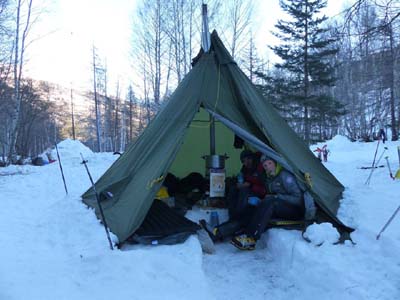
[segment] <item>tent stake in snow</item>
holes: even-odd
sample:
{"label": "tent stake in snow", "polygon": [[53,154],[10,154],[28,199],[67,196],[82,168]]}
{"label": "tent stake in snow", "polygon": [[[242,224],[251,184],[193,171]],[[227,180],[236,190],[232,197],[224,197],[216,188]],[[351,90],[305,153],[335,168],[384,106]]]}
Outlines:
{"label": "tent stake in snow", "polygon": [[400,179],[400,146],[397,147],[397,148],[399,163],[399,168],[396,173],[394,177],[397,179]]}
{"label": "tent stake in snow", "polygon": [[113,247],[111,239],[109,233],[108,228],[104,214],[100,201],[99,196],[96,190],[94,181],[93,180],[88,168],[87,163],[88,161],[84,159],[82,153],[80,153],[80,154],[82,158],[82,165],[83,163],[87,172],[92,185],[93,190],[95,194],[97,202],[101,217],[106,233],[108,241],[109,241],[110,249],[113,250]]}
{"label": "tent stake in snow", "polygon": [[[367,185],[369,185],[371,178],[373,173],[376,168],[372,168],[368,178],[367,179],[365,183]],[[378,165],[385,152],[388,148],[386,147],[384,147],[384,149],[377,162],[376,165]]]}
{"label": "tent stake in snow", "polygon": [[58,149],[57,143],[55,143],[55,146],[57,154],[59,165],[63,181],[65,190],[67,195],[68,195],[68,192],[65,179],[62,166],[60,157]]}
{"label": "tent stake in snow", "polygon": [[388,226],[392,221],[396,215],[400,210],[400,206],[399,206],[387,222],[381,230],[377,236],[376,239],[379,240],[380,236],[383,232]]}

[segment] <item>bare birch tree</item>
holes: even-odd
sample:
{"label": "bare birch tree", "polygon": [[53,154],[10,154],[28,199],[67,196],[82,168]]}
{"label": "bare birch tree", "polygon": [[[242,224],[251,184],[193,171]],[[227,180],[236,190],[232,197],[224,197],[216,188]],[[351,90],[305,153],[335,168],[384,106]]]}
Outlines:
{"label": "bare birch tree", "polygon": [[[345,18],[345,22],[346,27],[351,28],[352,32],[348,29],[348,34],[355,42],[354,52],[359,55],[352,58],[353,69],[354,73],[354,65],[361,65],[354,60],[359,60],[363,62],[362,69],[359,73],[364,80],[351,87],[353,91],[362,86],[360,92],[364,99],[356,100],[359,104],[360,108],[357,117],[360,121],[361,136],[367,140],[376,132],[385,126],[390,127],[392,140],[397,140],[400,122],[400,103],[396,83],[398,75],[396,71],[398,64],[399,47],[400,3],[396,1],[388,0],[358,0],[347,11]],[[398,115],[396,121],[396,110]],[[389,118],[390,122],[384,120]]]}
{"label": "bare birch tree", "polygon": [[128,142],[131,143],[133,139],[133,130],[135,119],[138,114],[138,109],[137,100],[134,94],[134,92],[132,86],[130,85],[128,89],[128,96],[127,94],[129,105],[129,117],[128,121],[129,125],[129,137]]}
{"label": "bare birch tree", "polygon": [[152,1],[148,0],[144,0],[138,10],[138,20],[135,25],[134,38],[138,43],[134,49],[135,58],[140,57],[145,65],[145,70],[146,82],[146,86],[151,87],[152,97],[154,102],[159,105],[161,97],[160,95],[162,80],[162,62],[165,53],[164,46],[165,34],[162,29],[162,15],[164,7],[161,0]]}
{"label": "bare birch tree", "polygon": [[228,43],[232,57],[235,59],[240,53],[243,49],[248,41],[248,37],[250,33],[250,29],[254,5],[253,6],[253,1],[247,0],[234,0],[225,2],[228,18],[227,17],[228,32]]}
{"label": "bare birch tree", "polygon": [[118,151],[119,143],[118,144],[119,136],[119,126],[120,104],[120,91],[119,82],[117,82],[116,87],[115,106],[114,117],[113,136],[114,140],[113,147],[113,151]]}
{"label": "bare birch tree", "polygon": [[74,107],[73,94],[73,90],[71,86],[70,93],[70,97],[71,113],[71,119],[72,135],[73,140],[77,139],[76,138],[75,129],[75,124]]}
{"label": "bare birch tree", "polygon": [[182,0],[173,0],[168,2],[167,1],[166,13],[167,13],[163,19],[163,29],[167,34],[172,51],[169,54],[169,59],[173,57],[174,65],[174,69],[177,81],[178,84],[190,69],[191,61],[194,50],[193,46],[199,46],[193,42],[195,38],[196,32],[198,35],[198,26],[196,17],[196,9],[198,10],[200,6],[200,0],[190,0],[186,1]]}
{"label": "bare birch tree", "polygon": [[20,117],[21,99],[21,91],[20,89],[22,78],[26,45],[29,29],[31,25],[31,17],[33,0],[30,0],[26,2],[21,0],[17,0],[14,42],[13,45],[13,90],[14,88],[13,96],[14,104],[10,127],[10,136],[8,148],[7,163],[10,164],[15,153],[15,146],[17,138],[18,125]]}
{"label": "bare birch tree", "polygon": [[388,53],[385,56],[386,66],[385,70],[387,81],[387,85],[390,90],[390,103],[391,135],[391,141],[398,141],[398,125],[396,121],[396,110],[395,106],[396,102],[395,95],[395,70],[396,54],[393,28],[393,24],[385,18],[384,22],[387,22],[387,26],[384,28],[383,33],[387,40],[387,45],[388,49],[384,52]]}
{"label": "bare birch tree", "polygon": [[96,135],[97,151],[100,152],[102,151],[101,131],[100,118],[101,118],[100,109],[99,99],[97,91],[97,87],[98,83],[97,78],[98,65],[97,62],[97,56],[95,47],[93,44],[92,49],[92,58],[93,80],[93,88],[95,107],[96,132]]}

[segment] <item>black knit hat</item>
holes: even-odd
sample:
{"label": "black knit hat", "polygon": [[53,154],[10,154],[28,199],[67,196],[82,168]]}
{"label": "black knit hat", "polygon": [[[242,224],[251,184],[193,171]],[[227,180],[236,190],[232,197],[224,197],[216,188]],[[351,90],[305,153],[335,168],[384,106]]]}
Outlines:
{"label": "black knit hat", "polygon": [[254,156],[254,153],[252,151],[248,150],[243,150],[240,154],[240,158],[241,162],[243,162],[245,158],[252,158],[253,160]]}

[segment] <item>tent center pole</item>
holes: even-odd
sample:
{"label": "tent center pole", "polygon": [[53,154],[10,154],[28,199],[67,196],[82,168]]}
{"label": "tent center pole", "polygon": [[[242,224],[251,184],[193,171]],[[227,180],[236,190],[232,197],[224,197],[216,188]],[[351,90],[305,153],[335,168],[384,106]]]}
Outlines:
{"label": "tent center pole", "polygon": [[210,115],[210,155],[215,155],[215,121],[214,117]]}

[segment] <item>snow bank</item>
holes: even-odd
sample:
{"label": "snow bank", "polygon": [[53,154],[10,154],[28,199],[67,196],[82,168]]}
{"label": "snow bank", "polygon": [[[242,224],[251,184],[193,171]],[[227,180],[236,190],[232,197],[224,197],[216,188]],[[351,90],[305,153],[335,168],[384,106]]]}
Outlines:
{"label": "snow bank", "polygon": [[362,167],[371,166],[374,158],[375,152],[378,149],[375,162],[377,163],[380,157],[379,165],[386,165],[385,156],[389,156],[389,160],[393,164],[398,162],[397,155],[397,143],[388,141],[385,144],[377,141],[367,143],[363,142],[352,142],[346,137],[337,134],[333,139],[326,142],[310,146],[311,151],[314,151],[317,147],[321,147],[326,144],[328,149],[330,152],[328,158],[328,163],[333,160],[336,162],[351,163],[355,162],[357,167]]}
{"label": "snow bank", "polygon": [[[61,159],[61,160],[66,159],[66,160],[71,159],[78,159],[82,160],[80,156],[81,152],[85,159],[88,157],[90,157],[95,153],[79,141],[77,140],[66,139],[59,143],[57,145]],[[57,158],[57,153],[55,147],[51,152],[51,156],[54,158]]]}
{"label": "snow bank", "polygon": [[81,299],[212,299],[202,267],[202,254],[200,245],[196,237],[191,237],[183,244],[172,246],[146,247],[138,246],[110,251],[103,226],[96,217],[92,209],[88,209],[81,201],[80,195],[91,186],[84,166],[80,164],[80,151],[88,160],[88,167],[96,181],[118,157],[108,153],[95,154],[78,141],[66,140],[58,145],[69,195],[65,193],[58,163],[49,164],[41,167],[29,166],[12,166],[8,168],[10,176],[0,176],[0,192],[4,209],[0,210],[0,234],[5,242],[0,251],[2,262],[0,270],[0,299],[18,300],[29,299],[41,299],[45,300],[60,299],[76,300]]}

